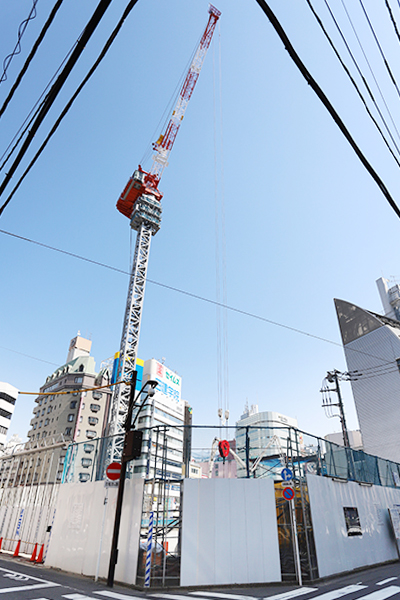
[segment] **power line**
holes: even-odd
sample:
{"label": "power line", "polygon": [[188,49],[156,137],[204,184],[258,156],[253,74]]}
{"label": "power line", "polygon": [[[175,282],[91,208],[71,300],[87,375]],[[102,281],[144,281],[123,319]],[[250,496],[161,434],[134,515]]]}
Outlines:
{"label": "power line", "polygon": [[[64,68],[53,85],[45,99],[41,109],[34,122],[16,158],[12,164],[0,187],[0,196],[2,195],[30,145],[37,131],[50,109],[69,75],[83,51],[86,45],[96,29],[112,0],[100,0],[100,1],[92,16],[87,24],[70,57]],[[1,215],[8,202],[0,208],[0,215]]]}
{"label": "power line", "polygon": [[[173,291],[203,302],[261,321],[320,341],[343,348],[342,344],[293,327],[280,323],[259,315],[216,301],[170,285],[146,278],[146,282],[168,290]],[[65,250],[60,249],[44,243],[0,229],[0,233],[16,238],[65,255],[126,275],[130,275],[130,272],[118,268]],[[380,357],[361,350],[351,349],[351,351],[386,362]],[[392,361],[386,361],[389,366],[393,364]]]}
{"label": "power line", "polygon": [[14,94],[19,85],[31,62],[46,33],[54,19],[57,12],[61,5],[64,0],[57,0],[50,14],[37,39],[16,80],[11,89],[0,110],[0,117],[2,116]]}
{"label": "power line", "polygon": [[30,20],[36,19],[36,5],[39,0],[33,0],[33,5],[27,19],[24,20],[20,25],[18,31],[18,39],[13,51],[13,52],[6,57],[3,62],[3,72],[0,78],[0,83],[6,80],[7,76],[6,72],[14,56],[21,52],[21,47],[20,42],[28,24]]}
{"label": "power line", "polygon": [[[328,41],[336,55],[342,67],[349,78],[366,109],[368,115],[371,119],[376,127],[388,149],[400,168],[400,163],[379,125],[370,110],[367,103],[350,71],[344,62],[327,31],[322,21],[311,2],[311,0],[306,0],[309,7]],[[383,123],[388,134],[398,153],[400,153],[400,150],[381,111],[367,82],[353,54],[341,29],[327,1],[325,0],[325,4],[332,19],[338,31],[354,65],[361,78],[374,105]]]}
{"label": "power line", "polygon": [[[0,216],[9,203],[23,181],[43,151],[49,141],[54,134],[63,119],[71,107],[73,103],[83,88],[95,71],[107,53],[120,30],[125,20],[137,2],[139,0],[131,0],[128,4],[124,12],[117,25],[108,39],[97,59],[65,107],[49,133],[32,160],[0,209]],[[2,191],[0,187],[0,196]]]}
{"label": "power line", "polygon": [[325,94],[307,69],[294,49],[290,41],[278,20],[265,0],[256,0],[259,5],[269,20],[283,43],[291,58],[307,82],[327,109],[329,113],[351,146],[361,162],[378,186],[384,196],[398,217],[400,218],[400,210],[382,180],[367,159],[353,138],[342,120]]}

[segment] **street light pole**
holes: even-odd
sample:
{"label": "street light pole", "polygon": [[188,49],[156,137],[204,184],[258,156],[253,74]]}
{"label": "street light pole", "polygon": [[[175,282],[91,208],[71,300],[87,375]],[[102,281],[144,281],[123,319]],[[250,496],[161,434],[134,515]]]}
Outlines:
{"label": "street light pole", "polygon": [[[121,470],[119,482],[115,517],[112,544],[111,547],[109,567],[107,583],[107,587],[113,587],[115,570],[118,558],[118,543],[125,483],[127,464],[132,457],[127,454],[126,450],[128,445],[129,433],[134,427],[140,412],[149,396],[153,396],[155,388],[158,384],[156,381],[149,380],[144,385],[135,398],[135,394],[137,377],[137,372],[135,369],[132,374],[131,384],[128,408],[126,419],[124,425],[125,432],[124,445],[124,449],[121,461]],[[146,395],[139,408],[139,409],[132,424],[132,415],[136,401],[140,396],[143,391],[146,391]],[[148,385],[151,389],[144,390]]]}

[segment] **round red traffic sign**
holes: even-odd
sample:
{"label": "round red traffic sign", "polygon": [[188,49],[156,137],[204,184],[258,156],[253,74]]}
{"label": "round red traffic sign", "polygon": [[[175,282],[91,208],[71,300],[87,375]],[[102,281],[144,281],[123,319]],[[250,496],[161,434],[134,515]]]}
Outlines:
{"label": "round red traffic sign", "polygon": [[284,498],[287,500],[292,500],[294,497],[294,489],[291,487],[285,487],[282,493]]}
{"label": "round red traffic sign", "polygon": [[106,474],[107,478],[113,481],[117,481],[120,477],[121,469],[121,464],[117,462],[112,462],[106,469]]}

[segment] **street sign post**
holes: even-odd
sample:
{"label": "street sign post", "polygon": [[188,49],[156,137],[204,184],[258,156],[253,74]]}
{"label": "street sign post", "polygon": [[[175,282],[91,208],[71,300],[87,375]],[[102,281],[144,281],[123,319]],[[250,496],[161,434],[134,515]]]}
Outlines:
{"label": "street sign post", "polygon": [[112,462],[106,469],[106,477],[112,481],[115,481],[120,479],[121,469],[121,464],[117,462]]}

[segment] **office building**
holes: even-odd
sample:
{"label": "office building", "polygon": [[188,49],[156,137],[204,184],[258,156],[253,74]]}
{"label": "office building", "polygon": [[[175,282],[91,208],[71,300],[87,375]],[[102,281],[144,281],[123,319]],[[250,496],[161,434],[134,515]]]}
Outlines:
{"label": "office building", "polygon": [[18,395],[18,389],[6,382],[0,382],[0,449],[4,448],[6,442],[6,438],[10,425],[11,418],[14,411],[15,405]]}
{"label": "office building", "polygon": [[[92,390],[88,388],[100,387],[108,384],[110,380],[110,373],[108,369],[103,369],[100,373],[96,372],[94,358],[90,355],[91,341],[84,338],[78,334],[70,344],[66,363],[55,370],[40,389],[40,395],[36,398],[28,438],[27,448],[33,448],[38,445],[50,445],[64,441],[88,442],[103,435],[105,426],[105,420],[108,416],[111,393],[111,389]],[[61,479],[65,449],[61,450],[57,468],[54,465],[56,479]],[[87,470],[91,463],[90,456],[82,467],[82,475],[81,480],[85,481]]]}
{"label": "office building", "polygon": [[[334,299],[347,364],[347,368],[351,375],[351,384],[365,452],[400,463],[400,402],[400,322],[395,318],[380,315],[364,309],[344,300]],[[381,279],[378,288],[385,301],[383,305],[386,313],[396,316],[397,302],[395,295],[396,290],[389,290],[386,281]]]}
{"label": "office building", "polygon": [[[155,476],[170,480],[177,480],[182,478],[183,452],[185,413],[185,402],[182,398],[181,393],[182,380],[179,375],[155,359],[151,359],[144,362],[142,380],[143,385],[149,380],[154,380],[158,382],[154,396],[148,399],[137,420],[137,428],[144,431],[141,457],[135,460],[134,473],[139,476],[151,478]],[[164,467],[165,472],[161,473]]]}
{"label": "office building", "polygon": [[[302,450],[302,443],[300,448],[291,447],[290,428],[298,428],[297,419],[289,417],[273,411],[267,411],[259,412],[258,405],[246,405],[244,413],[236,424],[236,452],[245,463],[246,459],[246,437],[248,437],[250,468],[262,454],[262,458],[256,472],[258,478],[264,471],[266,476],[274,476],[280,472],[282,468],[281,457],[294,454],[300,454]],[[246,468],[237,465],[237,477],[247,477]]]}

